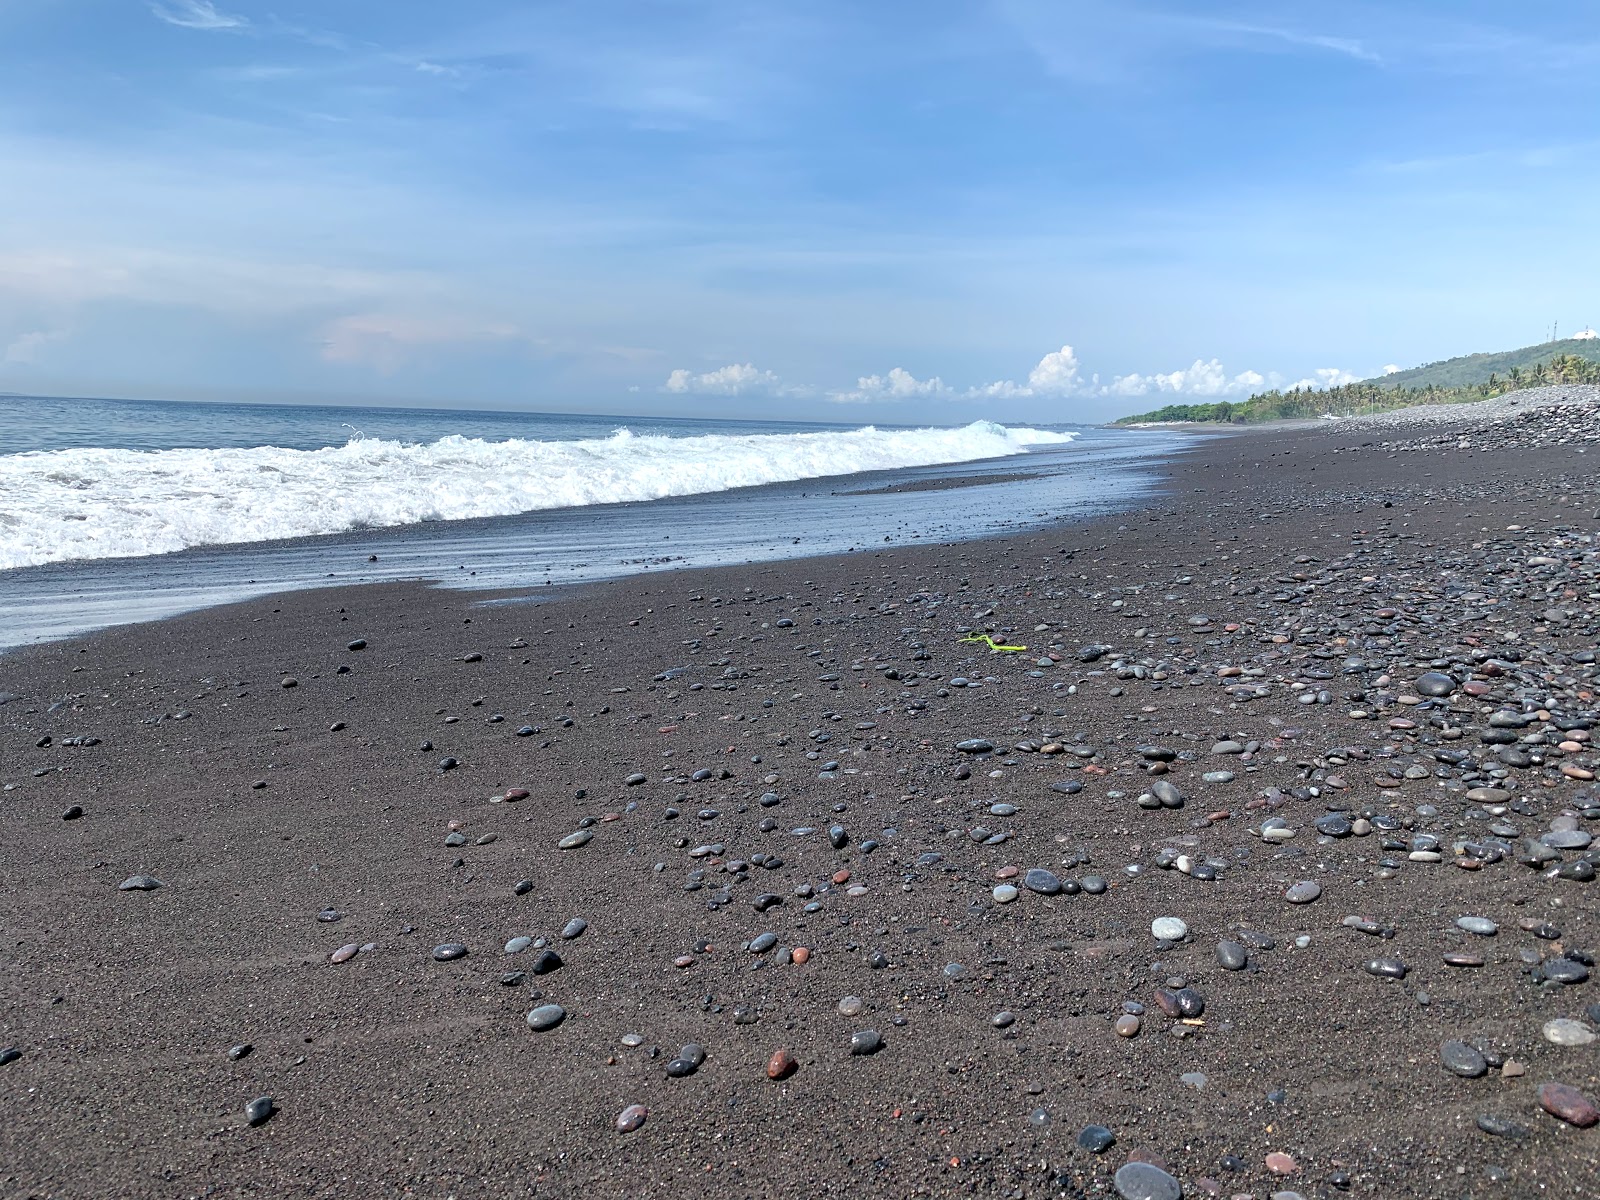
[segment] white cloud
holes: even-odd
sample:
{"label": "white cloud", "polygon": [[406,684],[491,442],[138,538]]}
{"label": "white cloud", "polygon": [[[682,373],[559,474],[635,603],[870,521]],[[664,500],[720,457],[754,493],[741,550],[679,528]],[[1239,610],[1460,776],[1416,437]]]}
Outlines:
{"label": "white cloud", "polygon": [[1030,372],[1026,385],[1020,385],[1011,380],[996,381],[969,389],[967,396],[974,399],[997,398],[1016,398],[1036,396],[1062,396],[1080,390],[1082,383],[1079,373],[1080,368],[1072,346],[1064,345],[1058,350],[1046,354]]}
{"label": "white cloud", "polygon": [[1386,376],[1395,374],[1400,372],[1402,368],[1395,364],[1387,364],[1382,369],[1382,374]]}
{"label": "white cloud", "polygon": [[527,339],[513,326],[496,323],[475,323],[454,317],[431,317],[369,313],[338,318],[324,327],[321,333],[321,357],[328,362],[367,366],[385,374],[392,373],[423,348]]}
{"label": "white cloud", "polygon": [[1350,371],[1338,368],[1320,368],[1314,372],[1325,388],[1339,387],[1358,382],[1359,377]]}
{"label": "white cloud", "polygon": [[39,350],[50,342],[61,340],[66,336],[63,332],[30,331],[16,337],[0,351],[0,364],[32,364]]}
{"label": "white cloud", "polygon": [[877,401],[891,401],[948,395],[950,390],[937,375],[920,381],[903,368],[894,367],[885,375],[872,375],[858,378],[856,386],[853,390],[830,393],[827,398],[834,403],[865,403]]}
{"label": "white cloud", "polygon": [[241,30],[251,25],[246,18],[217,10],[212,0],[171,0],[171,3],[152,3],[151,10],[158,18],[170,24],[185,28],[210,31]]}
{"label": "white cloud", "polygon": [[1154,392],[1210,396],[1245,395],[1257,390],[1268,380],[1256,371],[1247,370],[1231,377],[1227,375],[1219,359],[1197,360],[1188,368],[1172,372],[1147,375],[1136,373],[1117,377],[1102,389],[1105,394],[1126,396],[1143,395]]}
{"label": "white cloud", "polygon": [[730,396],[754,393],[782,393],[791,390],[784,388],[778,376],[770,371],[759,369],[749,363],[732,364],[698,375],[684,369],[673,369],[664,385],[664,390],[671,393],[721,395]]}

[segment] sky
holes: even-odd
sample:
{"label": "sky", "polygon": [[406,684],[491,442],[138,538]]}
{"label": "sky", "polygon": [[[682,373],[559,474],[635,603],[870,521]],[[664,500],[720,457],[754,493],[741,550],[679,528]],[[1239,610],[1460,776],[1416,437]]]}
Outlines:
{"label": "sky", "polygon": [[377,402],[562,411],[945,423],[973,420],[1092,421],[1184,400],[1239,397],[1269,386],[1323,385],[1468,352],[1523,346],[1600,321],[1600,31],[1592,1],[1510,5],[1501,0],[1341,0],[1341,4],[1210,0],[464,0],[0,0],[0,391],[187,399]]}

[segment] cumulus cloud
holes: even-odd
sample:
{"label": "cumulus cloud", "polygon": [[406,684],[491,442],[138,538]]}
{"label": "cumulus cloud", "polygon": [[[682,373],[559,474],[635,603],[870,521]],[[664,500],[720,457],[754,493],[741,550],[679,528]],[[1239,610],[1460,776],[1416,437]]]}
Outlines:
{"label": "cumulus cloud", "polygon": [[948,395],[950,390],[937,375],[921,381],[902,368],[894,367],[887,374],[859,377],[855,389],[830,393],[828,399],[837,403],[865,403],[877,401],[892,401]]}
{"label": "cumulus cloud", "polygon": [[780,379],[771,371],[756,368],[752,363],[728,365],[706,373],[695,374],[683,368],[671,371],[664,385],[664,390],[671,393],[732,396],[756,393],[777,393],[785,391]]}
{"label": "cumulus cloud", "polygon": [[1153,393],[1177,393],[1204,396],[1246,395],[1259,389],[1267,380],[1262,374],[1248,370],[1229,377],[1219,359],[1197,360],[1188,368],[1172,372],[1144,375],[1137,373],[1117,377],[1101,390],[1108,395],[1132,396]]}
{"label": "cumulus cloud", "polygon": [[1382,369],[1382,374],[1386,376],[1398,373],[1403,369],[1395,364],[1387,364]]}
{"label": "cumulus cloud", "polygon": [[368,313],[342,317],[329,323],[321,331],[321,357],[329,362],[372,367],[384,374],[392,373],[425,348],[523,339],[523,335],[513,326],[495,323],[474,323],[457,318]]}
{"label": "cumulus cloud", "polygon": [[1018,384],[1010,379],[979,385],[969,390],[967,394],[970,398],[1010,398],[1040,396],[1063,396],[1079,390],[1082,386],[1079,364],[1072,346],[1064,344],[1060,349],[1046,354],[1030,372],[1026,384]]}
{"label": "cumulus cloud", "polygon": [[170,0],[170,3],[152,3],[151,10],[158,18],[170,24],[184,28],[212,31],[240,30],[249,26],[250,22],[244,17],[219,11],[211,0]]}

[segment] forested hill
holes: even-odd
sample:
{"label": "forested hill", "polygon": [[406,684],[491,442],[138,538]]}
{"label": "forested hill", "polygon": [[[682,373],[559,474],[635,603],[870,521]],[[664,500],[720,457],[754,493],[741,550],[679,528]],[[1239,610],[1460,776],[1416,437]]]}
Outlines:
{"label": "forested hill", "polygon": [[1600,339],[1567,339],[1512,351],[1468,355],[1334,388],[1273,390],[1242,400],[1173,405],[1117,419],[1116,424],[1187,422],[1245,424],[1320,417],[1329,414],[1344,416],[1428,404],[1472,402],[1527,388],[1555,384],[1600,383]]}
{"label": "forested hill", "polygon": [[1481,353],[1457,357],[1398,372],[1370,381],[1391,388],[1408,388],[1432,385],[1453,388],[1464,387],[1487,382],[1491,376],[1519,378],[1526,376],[1540,364],[1548,364],[1557,359],[1571,356],[1600,363],[1600,338],[1585,339],[1565,339],[1498,353]]}

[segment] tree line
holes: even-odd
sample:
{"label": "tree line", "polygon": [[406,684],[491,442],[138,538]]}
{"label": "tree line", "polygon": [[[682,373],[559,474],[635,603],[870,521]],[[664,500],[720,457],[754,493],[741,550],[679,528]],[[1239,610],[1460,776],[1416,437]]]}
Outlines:
{"label": "tree line", "polygon": [[1196,404],[1172,404],[1151,412],[1119,418],[1116,423],[1191,422],[1247,424],[1284,420],[1319,418],[1329,414],[1344,417],[1428,404],[1465,403],[1487,399],[1524,389],[1565,384],[1600,384],[1600,363],[1573,355],[1563,355],[1524,368],[1512,367],[1504,377],[1492,372],[1487,380],[1475,384],[1453,387],[1432,384],[1410,387],[1385,387],[1380,381],[1364,381],[1325,389],[1299,388],[1266,391],[1242,401],[1220,401]]}

